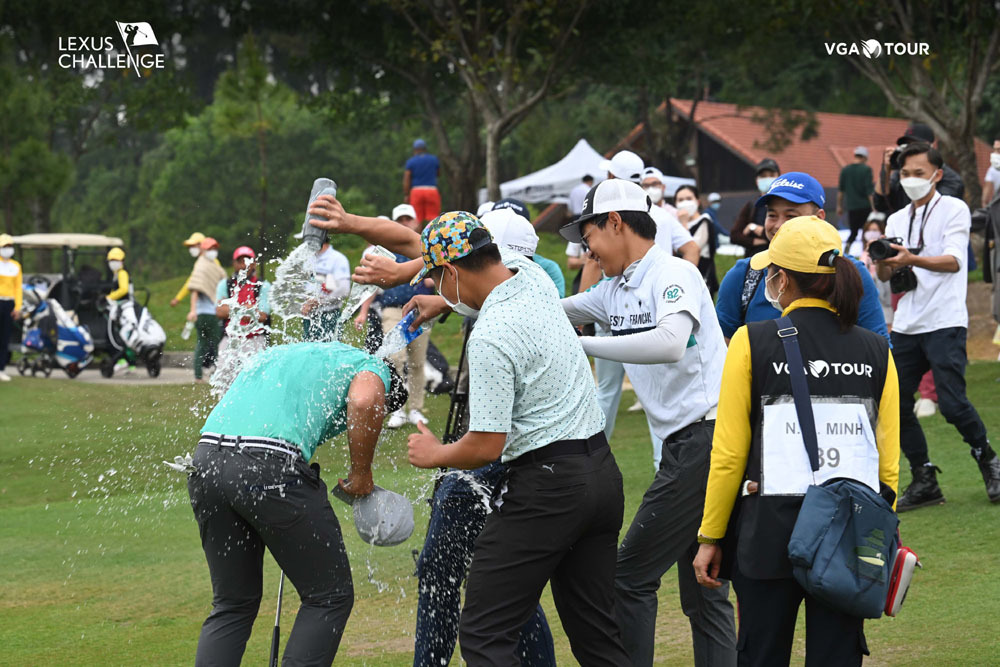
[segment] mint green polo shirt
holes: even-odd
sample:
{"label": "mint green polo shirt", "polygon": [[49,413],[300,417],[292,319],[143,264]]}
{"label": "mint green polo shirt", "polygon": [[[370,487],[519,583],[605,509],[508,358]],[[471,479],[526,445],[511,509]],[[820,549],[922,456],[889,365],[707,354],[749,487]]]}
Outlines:
{"label": "mint green polo shirt", "polygon": [[207,419],[201,431],[233,436],[252,436],[276,438],[298,445],[305,459],[310,460],[317,446],[346,430],[346,405],[349,386],[357,374],[368,371],[380,376],[388,393],[390,381],[389,371],[383,361],[359,349],[338,342],[309,342],[269,347],[257,354],[239,374]]}

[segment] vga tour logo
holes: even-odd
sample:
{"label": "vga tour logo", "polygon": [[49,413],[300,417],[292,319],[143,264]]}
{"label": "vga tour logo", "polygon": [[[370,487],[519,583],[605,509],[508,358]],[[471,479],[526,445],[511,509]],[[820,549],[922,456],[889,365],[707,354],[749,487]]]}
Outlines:
{"label": "vga tour logo", "polygon": [[140,68],[145,70],[162,69],[165,65],[165,57],[163,53],[133,53],[133,47],[160,45],[149,23],[145,22],[116,22],[119,36],[125,48],[124,54],[116,46],[116,39],[111,36],[100,37],[82,36],[59,37],[58,44],[59,55],[58,60],[59,66],[65,69],[134,69],[137,76],[141,77]]}
{"label": "vga tour logo", "polygon": [[923,42],[880,42],[875,39],[868,39],[860,42],[825,42],[824,44],[828,55],[853,56],[862,55],[868,59],[877,59],[884,55],[911,56],[929,56],[929,43]]}

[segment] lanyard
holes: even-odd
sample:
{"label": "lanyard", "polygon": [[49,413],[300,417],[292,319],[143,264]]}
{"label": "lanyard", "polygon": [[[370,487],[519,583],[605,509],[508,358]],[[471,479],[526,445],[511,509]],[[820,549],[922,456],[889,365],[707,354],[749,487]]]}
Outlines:
{"label": "lanyard", "polygon": [[[925,204],[919,229],[919,234],[918,251],[923,249],[924,245],[924,231],[928,216],[942,199],[942,196],[936,192],[938,198],[933,201],[933,205],[929,202]],[[915,219],[916,208],[911,202],[911,212],[907,240],[906,238],[907,245],[910,245],[912,237],[912,226]]]}

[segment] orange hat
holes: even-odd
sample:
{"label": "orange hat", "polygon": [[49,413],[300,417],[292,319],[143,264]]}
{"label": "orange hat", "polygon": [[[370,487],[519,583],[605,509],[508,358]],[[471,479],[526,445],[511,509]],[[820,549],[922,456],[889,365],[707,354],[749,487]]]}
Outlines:
{"label": "orange hat", "polygon": [[206,250],[219,247],[219,244],[217,240],[211,237],[207,237],[201,241],[200,246],[201,250]]}

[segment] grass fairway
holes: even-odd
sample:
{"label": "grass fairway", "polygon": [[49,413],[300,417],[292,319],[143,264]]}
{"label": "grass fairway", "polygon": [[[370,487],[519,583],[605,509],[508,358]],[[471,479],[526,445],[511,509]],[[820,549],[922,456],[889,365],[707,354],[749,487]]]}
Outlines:
{"label": "grass fairway", "polygon": [[[195,434],[209,404],[204,386],[141,387],[16,378],[0,387],[0,635],[3,665],[178,665],[192,662],[200,625],[210,606],[210,582],[182,477],[160,465],[161,460],[193,449]],[[867,630],[874,665],[996,665],[1000,610],[996,546],[1000,539],[1000,506],[988,505],[979,475],[956,431],[938,415],[924,422],[949,503],[903,516],[903,538],[922,556],[925,565],[900,618],[869,622]],[[343,506],[335,504],[345,530],[358,598],[336,663],[347,665],[407,665],[411,659],[416,593],[411,550],[421,547],[427,504],[417,502],[417,531],[408,543],[394,548],[373,548],[361,543]],[[652,473],[646,424],[641,414],[625,412],[633,396],[625,394],[613,446],[626,480],[626,520],[632,516]],[[661,588],[657,656],[661,664],[684,665],[692,662],[687,624],[678,606],[675,575],[669,572]],[[376,480],[417,500],[429,494],[432,475],[412,469],[405,462],[405,431],[386,434],[377,455]],[[969,367],[970,394],[992,432],[1000,430],[1000,408],[996,399],[1000,365],[983,363]],[[266,660],[278,578],[278,570],[268,555],[265,565],[265,597],[245,663],[261,664]],[[345,442],[339,440],[321,448],[318,457],[329,481],[346,468]],[[565,665],[574,663],[547,592],[543,601],[554,627],[558,656]],[[293,590],[286,591],[282,628],[286,639],[298,604]],[[442,430],[447,399],[431,398],[432,429]]]}

